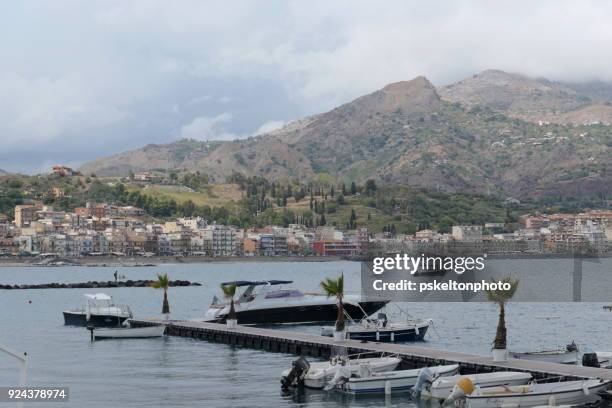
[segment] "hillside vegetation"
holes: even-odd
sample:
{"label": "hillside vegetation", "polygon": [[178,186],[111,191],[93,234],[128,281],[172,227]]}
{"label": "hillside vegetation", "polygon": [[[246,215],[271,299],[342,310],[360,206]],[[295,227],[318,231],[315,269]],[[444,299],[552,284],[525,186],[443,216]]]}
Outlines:
{"label": "hillside vegetation", "polygon": [[458,193],[490,195],[502,198],[515,197],[522,200],[551,197],[586,199],[609,196],[612,186],[609,149],[612,144],[610,120],[612,110],[607,102],[575,85],[571,86],[499,71],[487,71],[444,88],[436,88],[424,77],[392,84],[327,112],[297,121],[281,129],[261,136],[229,142],[203,142],[183,140],[165,145],[154,145],[91,162],[81,168],[85,174],[124,176],[131,172],[164,168],[206,174],[211,183],[227,183],[235,173],[282,182],[311,181],[325,174],[338,181],[363,183],[372,177],[380,186],[422,188],[454,194]]}

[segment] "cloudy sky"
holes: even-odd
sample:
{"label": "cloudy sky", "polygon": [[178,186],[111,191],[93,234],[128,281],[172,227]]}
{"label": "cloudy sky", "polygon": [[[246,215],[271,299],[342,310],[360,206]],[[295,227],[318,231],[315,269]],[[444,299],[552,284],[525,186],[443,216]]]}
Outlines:
{"label": "cloudy sky", "polygon": [[438,85],[449,83],[490,67],[560,80],[612,79],[612,3],[581,1],[443,1],[269,1],[137,0],[103,1],[22,1],[4,2],[0,18],[0,169],[36,173],[57,162],[77,166],[87,160],[153,143],[165,143],[184,137],[199,139],[234,139],[273,129],[301,116],[320,112],[392,82],[424,75]]}

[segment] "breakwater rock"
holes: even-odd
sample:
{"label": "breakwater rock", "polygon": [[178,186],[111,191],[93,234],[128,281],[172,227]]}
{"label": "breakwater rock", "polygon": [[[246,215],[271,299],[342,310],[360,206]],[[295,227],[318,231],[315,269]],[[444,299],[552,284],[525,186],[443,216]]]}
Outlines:
{"label": "breakwater rock", "polygon": [[[0,289],[10,290],[21,289],[70,289],[93,288],[105,288],[128,287],[149,287],[153,281],[151,280],[123,280],[119,281],[92,281],[76,283],[58,283],[32,284],[24,284],[6,285],[0,284]],[[174,280],[169,282],[169,287],[194,286],[203,286],[199,283],[182,280]]]}

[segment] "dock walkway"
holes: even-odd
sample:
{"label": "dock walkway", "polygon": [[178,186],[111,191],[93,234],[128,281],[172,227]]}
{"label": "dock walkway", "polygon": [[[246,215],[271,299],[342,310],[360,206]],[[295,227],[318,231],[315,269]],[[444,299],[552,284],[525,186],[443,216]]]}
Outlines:
{"label": "dock walkway", "polygon": [[494,362],[490,357],[404,344],[369,342],[363,342],[356,340],[335,341],[331,338],[313,334],[246,326],[239,326],[231,330],[224,324],[188,321],[167,321],[159,319],[137,319],[132,321],[132,325],[138,327],[161,324],[167,326],[166,335],[186,337],[269,351],[328,358],[339,347],[346,347],[348,354],[368,352],[382,352],[396,354],[402,357],[404,368],[416,368],[429,365],[460,364],[463,373],[474,373],[511,370],[531,373],[537,379],[557,378],[566,379],[597,378],[612,380],[612,370],[597,368],[515,359],[509,359],[505,362]]}

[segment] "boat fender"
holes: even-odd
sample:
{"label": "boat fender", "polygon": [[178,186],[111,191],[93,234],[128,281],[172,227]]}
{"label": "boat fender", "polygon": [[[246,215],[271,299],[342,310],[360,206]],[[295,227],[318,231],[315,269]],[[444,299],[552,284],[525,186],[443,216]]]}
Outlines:
{"label": "boat fender", "polygon": [[473,393],[475,389],[474,383],[472,382],[470,378],[466,377],[461,377],[454,386],[452,391],[449,397],[448,396],[442,405],[446,405],[450,404],[455,401]]}
{"label": "boat fender", "polygon": [[551,395],[548,400],[548,406],[552,407],[556,406],[556,400],[554,396],[552,395]]}
{"label": "boat fender", "polygon": [[590,395],[590,391],[588,385],[585,383],[584,383],[582,388],[583,392],[586,396]]}
{"label": "boat fender", "polygon": [[419,329],[417,325],[415,325],[415,332],[417,336],[420,334],[419,331]]}

